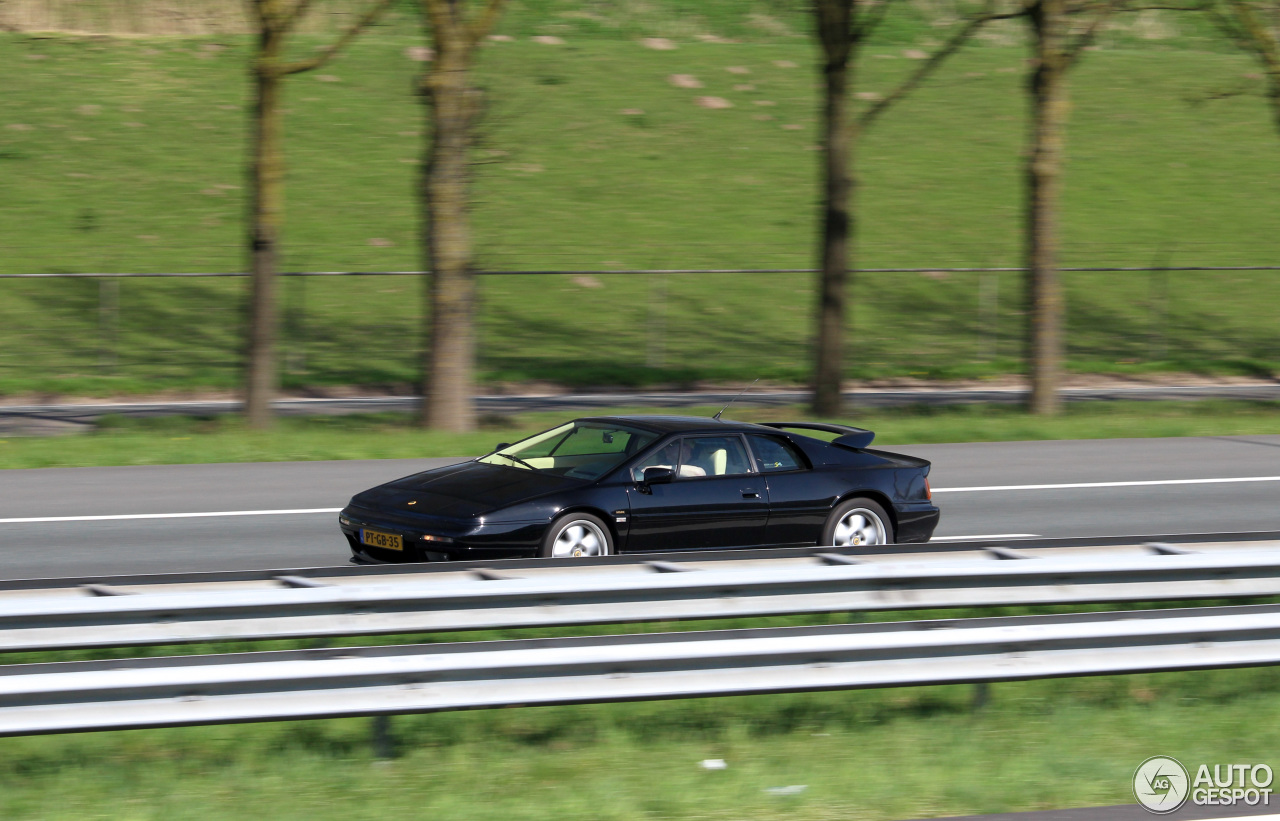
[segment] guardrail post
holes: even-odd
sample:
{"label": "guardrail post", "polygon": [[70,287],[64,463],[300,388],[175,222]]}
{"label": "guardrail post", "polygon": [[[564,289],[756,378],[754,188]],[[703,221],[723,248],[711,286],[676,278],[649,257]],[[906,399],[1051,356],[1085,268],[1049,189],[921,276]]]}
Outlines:
{"label": "guardrail post", "polygon": [[377,715],[372,718],[371,729],[373,751],[376,758],[383,760],[389,760],[395,758],[395,747],[394,738],[391,731],[391,717],[387,715]]}
{"label": "guardrail post", "polygon": [[976,712],[984,709],[988,705],[990,695],[988,682],[979,682],[974,684],[972,700],[972,710]]}

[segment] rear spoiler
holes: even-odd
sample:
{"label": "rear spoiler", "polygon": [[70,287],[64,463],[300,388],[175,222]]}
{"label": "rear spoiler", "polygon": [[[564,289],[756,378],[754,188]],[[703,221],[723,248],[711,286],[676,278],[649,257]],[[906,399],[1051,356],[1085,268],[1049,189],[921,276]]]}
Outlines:
{"label": "rear spoiler", "polygon": [[831,443],[837,445],[853,449],[863,449],[869,446],[874,439],[875,435],[873,431],[855,427],[835,424],[803,422],[765,422],[759,424],[781,430],[796,430],[801,431],[808,430],[839,434]]}

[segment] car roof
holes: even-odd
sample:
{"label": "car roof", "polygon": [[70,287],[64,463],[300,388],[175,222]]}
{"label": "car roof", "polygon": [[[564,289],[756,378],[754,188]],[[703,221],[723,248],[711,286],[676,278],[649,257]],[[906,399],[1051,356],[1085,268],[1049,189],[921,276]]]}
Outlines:
{"label": "car roof", "polygon": [[749,423],[703,417],[666,415],[628,415],[605,417],[586,417],[577,421],[603,422],[616,423],[638,427],[661,433],[686,432],[760,431],[778,433],[775,429]]}

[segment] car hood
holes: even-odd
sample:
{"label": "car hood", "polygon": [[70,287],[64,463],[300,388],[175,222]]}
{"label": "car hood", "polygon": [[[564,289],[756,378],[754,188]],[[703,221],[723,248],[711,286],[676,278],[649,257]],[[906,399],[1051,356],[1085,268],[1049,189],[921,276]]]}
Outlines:
{"label": "car hood", "polygon": [[467,518],[481,515],[560,490],[582,485],[583,481],[530,470],[493,465],[473,461],[411,475],[358,494],[353,501],[362,506],[394,506],[399,512],[454,518]]}

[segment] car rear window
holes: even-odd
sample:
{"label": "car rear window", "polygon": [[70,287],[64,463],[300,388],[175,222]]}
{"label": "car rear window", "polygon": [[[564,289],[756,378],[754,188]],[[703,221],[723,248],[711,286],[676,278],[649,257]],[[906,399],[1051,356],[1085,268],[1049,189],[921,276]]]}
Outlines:
{"label": "car rear window", "polygon": [[754,455],[757,469],[761,472],[775,472],[800,469],[806,467],[803,459],[792,444],[783,439],[750,433],[747,437]]}

